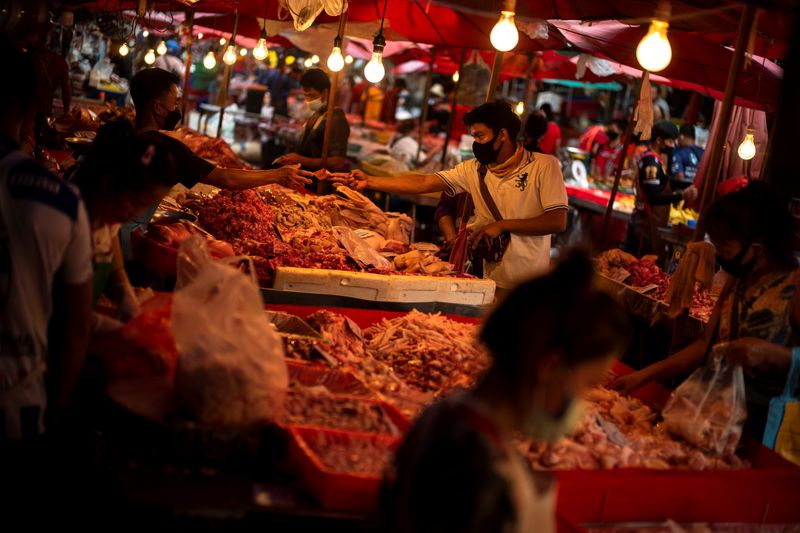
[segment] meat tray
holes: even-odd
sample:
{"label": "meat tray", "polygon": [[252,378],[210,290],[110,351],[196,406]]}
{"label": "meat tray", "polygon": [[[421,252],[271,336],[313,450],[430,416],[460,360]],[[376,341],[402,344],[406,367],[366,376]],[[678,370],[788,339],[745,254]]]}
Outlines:
{"label": "meat tray", "polygon": [[[344,400],[351,400],[377,407],[382,411],[386,418],[397,430],[398,434],[404,434],[410,427],[411,423],[397,408],[383,401],[374,399],[343,394],[332,394],[333,398],[338,398]],[[311,424],[287,423],[284,425],[290,428],[302,428],[329,429],[338,430],[341,428],[336,428]],[[346,432],[352,430],[342,430]]]}
{"label": "meat tray", "polygon": [[478,306],[491,304],[494,299],[495,283],[490,280],[429,276],[389,275],[331,270],[288,267],[277,267],[272,288],[277,290],[348,297],[371,301],[402,302],[435,302]]}
{"label": "meat tray", "polygon": [[351,373],[343,370],[331,369],[323,365],[299,363],[287,359],[287,365],[290,381],[298,383],[308,387],[323,386],[333,394],[363,397],[370,397],[375,395],[366,386]]}
{"label": "meat tray", "polygon": [[290,453],[293,463],[297,466],[302,486],[325,508],[330,509],[363,512],[373,511],[377,508],[379,491],[382,476],[378,474],[343,473],[334,471],[326,466],[310,444],[321,436],[329,442],[340,443],[355,441],[394,451],[399,444],[399,438],[380,435],[311,428],[289,428],[290,438]]}

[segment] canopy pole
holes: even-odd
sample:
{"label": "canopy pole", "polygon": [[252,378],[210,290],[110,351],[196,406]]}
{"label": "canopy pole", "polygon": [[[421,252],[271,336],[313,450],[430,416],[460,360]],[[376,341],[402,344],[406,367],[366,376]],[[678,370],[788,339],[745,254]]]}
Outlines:
{"label": "canopy pole", "polygon": [[[601,242],[603,246],[607,246],[607,233],[611,217],[613,213],[614,205],[619,188],[622,174],[626,162],[627,148],[629,143],[634,129],[635,119],[638,103],[634,106],[621,140],[622,146],[622,151],[620,159],[616,166],[614,173],[614,181],[609,200],[603,220],[601,235]],[[641,79],[636,85],[635,94],[639,94],[641,87]]]}
{"label": "canopy pole", "polygon": [[[220,88],[220,92],[218,96],[218,106],[220,107],[219,118],[216,137],[220,138],[222,129],[225,107],[227,103],[228,91],[233,68],[233,65],[227,65],[226,63],[224,71],[223,82]],[[239,16],[238,9],[234,13],[234,23],[230,41],[227,45],[236,45],[235,41],[238,28]]]}
{"label": "canopy pole", "polygon": [[188,24],[188,31],[186,39],[186,56],[181,105],[182,113],[182,123],[188,126],[188,96],[190,83],[192,60],[193,29],[194,9],[188,9],[186,12],[186,21]]}
{"label": "canopy pole", "polygon": [[720,116],[715,136],[713,140],[707,170],[704,177],[703,187],[699,209],[700,217],[694,236],[694,241],[703,240],[705,233],[704,214],[713,199],[721,168],[724,149],[732,113],[736,86],[742,67],[749,37],[755,21],[756,8],[749,4],[745,4],[741,16],[734,55],[730,66],[724,98],[720,110]]}
{"label": "canopy pole", "polygon": [[453,124],[456,112],[457,98],[463,77],[463,68],[466,58],[467,49],[462,49],[459,66],[459,76],[454,89],[451,104],[450,114],[447,127],[446,135],[443,147],[441,161],[442,165],[445,165],[446,161],[449,143],[451,137]]}
{"label": "canopy pole", "polygon": [[487,88],[486,102],[494,101],[496,89],[499,81],[500,74],[504,52],[497,51],[494,58],[491,76],[489,83],[488,90]]}
{"label": "canopy pole", "polygon": [[[336,90],[338,86],[339,72],[333,72],[331,78],[331,85],[329,91],[326,113],[325,125],[323,137],[323,144],[321,156],[321,168],[326,168],[329,152],[330,140],[332,129],[333,115],[335,106]],[[340,13],[337,35],[337,42],[341,43],[344,31],[346,13],[343,9]],[[321,187],[321,180],[317,187]]]}
{"label": "canopy pole", "polygon": [[436,52],[433,48],[430,55],[430,63],[427,75],[424,89],[422,106],[418,136],[418,147],[415,160],[417,165],[419,165],[422,150],[425,127],[429,111],[429,102]]}

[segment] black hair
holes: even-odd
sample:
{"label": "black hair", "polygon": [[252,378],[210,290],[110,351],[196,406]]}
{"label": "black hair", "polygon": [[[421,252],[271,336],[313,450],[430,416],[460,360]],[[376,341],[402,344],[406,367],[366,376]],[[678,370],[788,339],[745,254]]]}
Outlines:
{"label": "black hair", "polygon": [[732,240],[745,244],[755,242],[762,243],[769,255],[788,267],[797,266],[793,251],[796,222],[787,205],[771,187],[762,181],[751,181],[745,188],[717,199],[708,209],[704,222],[707,231],[712,240]]}
{"label": "black hair", "polygon": [[95,200],[115,197],[122,194],[143,192],[154,186],[173,187],[178,181],[178,174],[175,162],[167,149],[155,140],[136,134],[132,123],[126,120],[115,120],[107,123],[100,128],[90,150],[82,161],[72,170],[70,178],[79,188],[84,199],[90,204]]}
{"label": "black hair", "polygon": [[616,125],[620,132],[624,132],[627,128],[629,122],[625,119],[614,119],[608,124],[611,125]]}
{"label": "black hair", "polygon": [[601,358],[623,348],[630,330],[630,321],[626,310],[611,296],[593,286],[594,274],[593,265],[588,255],[582,252],[571,251],[549,273],[521,284],[509,294],[487,319],[480,333],[481,339],[493,357],[493,370],[510,378],[529,379],[529,370],[537,365],[540,358],[554,351],[560,352],[563,364],[573,366]]}
{"label": "black hair", "polygon": [[508,103],[499,101],[495,101],[485,103],[476,107],[464,115],[463,120],[464,124],[468,127],[478,123],[486,125],[495,135],[499,134],[501,129],[506,129],[512,141],[516,141],[518,135],[521,128],[521,121],[519,117]]}
{"label": "black hair", "polygon": [[547,103],[543,103],[539,108],[540,112],[541,110],[545,115],[548,121],[552,121],[553,119],[553,110],[551,104]]}
{"label": "black hair", "polygon": [[679,133],[684,137],[688,139],[695,139],[696,133],[694,125],[687,125],[689,124],[681,126]]}
{"label": "black hair", "polygon": [[330,89],[331,85],[329,77],[325,72],[318,68],[312,68],[305,72],[300,79],[300,84],[302,88],[315,90],[321,93],[322,92]]}
{"label": "black hair", "polygon": [[668,120],[659,120],[653,125],[652,130],[651,140],[654,141],[657,139],[678,139],[679,131],[675,124]]}
{"label": "black hair", "polygon": [[2,39],[0,43],[0,55],[8,72],[13,74],[14,79],[0,84],[0,117],[5,117],[13,110],[28,111],[32,104],[36,79],[34,64],[30,54],[22,50],[9,41]]}
{"label": "black hair", "polygon": [[137,112],[138,113],[144,112],[150,103],[170,92],[171,85],[179,85],[180,81],[178,77],[174,74],[165,70],[157,68],[148,68],[137,72],[131,80],[130,87],[130,94]]}
{"label": "black hair", "polygon": [[528,136],[530,140],[538,143],[539,139],[545,134],[548,128],[548,121],[546,115],[540,111],[538,112],[532,112],[527,119],[525,125],[525,134]]}

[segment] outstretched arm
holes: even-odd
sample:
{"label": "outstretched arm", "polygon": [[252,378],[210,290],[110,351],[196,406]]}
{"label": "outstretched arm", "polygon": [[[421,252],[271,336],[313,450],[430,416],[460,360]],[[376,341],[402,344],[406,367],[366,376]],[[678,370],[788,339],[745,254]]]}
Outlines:
{"label": "outstretched arm", "polygon": [[348,174],[329,174],[325,177],[336,183],[342,184],[357,190],[369,189],[396,194],[420,194],[444,191],[447,187],[442,178],[435,174],[409,174],[392,177],[372,176],[366,175],[362,170],[355,170]]}

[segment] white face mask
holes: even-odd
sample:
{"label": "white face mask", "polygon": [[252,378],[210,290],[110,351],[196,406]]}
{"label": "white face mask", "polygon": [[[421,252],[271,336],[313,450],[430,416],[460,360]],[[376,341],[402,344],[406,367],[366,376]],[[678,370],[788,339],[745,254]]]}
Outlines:
{"label": "white face mask", "polygon": [[321,110],[323,106],[323,103],[321,99],[314,99],[316,100],[311,100],[307,101],[307,105],[312,111],[317,112]]}
{"label": "white face mask", "polygon": [[576,397],[572,397],[561,415],[556,418],[537,406],[532,408],[522,423],[520,430],[528,436],[539,442],[556,442],[562,437],[571,435],[585,416],[585,408],[582,400]]}

